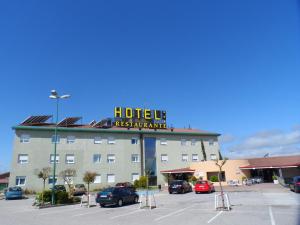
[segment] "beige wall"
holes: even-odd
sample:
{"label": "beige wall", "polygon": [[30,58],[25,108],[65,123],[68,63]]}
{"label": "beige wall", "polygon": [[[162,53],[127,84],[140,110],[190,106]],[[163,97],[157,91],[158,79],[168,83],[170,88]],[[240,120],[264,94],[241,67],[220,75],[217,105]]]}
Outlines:
{"label": "beige wall", "polygon": [[[223,184],[227,184],[227,181],[232,180],[239,180],[240,183],[242,183],[242,177],[245,176],[249,178],[250,174],[249,170],[240,170],[239,167],[241,166],[245,166],[249,164],[248,160],[227,160],[227,161],[223,167],[222,166],[222,171],[225,171],[225,174],[226,182],[223,182]],[[207,162],[202,162],[192,163],[190,167],[191,169],[195,169],[195,175],[198,179],[201,176],[205,180],[207,180],[207,172],[217,172],[219,168],[215,165],[215,161],[205,161]]]}

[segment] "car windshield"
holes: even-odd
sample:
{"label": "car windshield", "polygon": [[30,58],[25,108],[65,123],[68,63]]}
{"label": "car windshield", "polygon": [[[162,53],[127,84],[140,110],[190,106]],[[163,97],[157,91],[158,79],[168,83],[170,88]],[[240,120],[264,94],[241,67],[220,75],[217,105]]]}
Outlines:
{"label": "car windshield", "polygon": [[296,183],[300,182],[300,177],[299,177],[295,179],[295,182],[298,182]]}
{"label": "car windshield", "polygon": [[195,184],[206,184],[208,182],[204,181],[199,181]]}
{"label": "car windshield", "polygon": [[16,187],[12,187],[8,189],[10,190],[8,191],[20,191],[20,188]]}
{"label": "car windshield", "polygon": [[107,188],[102,191],[103,192],[112,192],[116,189],[112,187],[108,188]]}
{"label": "car windshield", "polygon": [[180,185],[184,182],[182,181],[172,181],[172,183],[170,184],[175,185]]}

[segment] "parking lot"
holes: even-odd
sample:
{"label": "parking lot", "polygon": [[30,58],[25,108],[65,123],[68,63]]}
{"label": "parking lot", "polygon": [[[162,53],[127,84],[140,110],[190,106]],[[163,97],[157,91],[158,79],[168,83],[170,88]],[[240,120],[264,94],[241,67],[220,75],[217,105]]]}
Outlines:
{"label": "parking lot", "polygon": [[300,194],[296,194],[285,189],[281,188],[270,189],[263,184],[260,186],[256,185],[254,190],[232,189],[228,192],[233,209],[229,212],[219,212],[214,210],[214,193],[210,194],[200,194],[190,193],[179,195],[176,194],[170,195],[166,192],[162,192],[156,195],[157,208],[152,210],[144,209],[140,209],[138,204],[121,207],[112,207],[100,208],[99,206],[88,208],[77,205],[59,207],[42,209],[36,209],[31,206],[33,199],[7,201],[3,200],[0,201],[0,225],[38,225],[57,224],[61,225],[66,224],[78,225],[87,224],[117,225],[128,224],[132,225],[139,224],[182,224],[186,225],[205,224],[215,224],[230,225],[234,224],[253,225],[300,225]]}

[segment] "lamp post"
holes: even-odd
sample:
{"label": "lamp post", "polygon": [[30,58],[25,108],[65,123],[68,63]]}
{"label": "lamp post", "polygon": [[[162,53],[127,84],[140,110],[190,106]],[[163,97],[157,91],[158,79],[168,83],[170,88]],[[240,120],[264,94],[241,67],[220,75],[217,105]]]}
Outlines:
{"label": "lamp post", "polygon": [[[53,167],[52,184],[52,191],[51,202],[53,206],[55,203],[55,191],[54,189],[56,181],[55,179],[56,169],[56,159],[57,141],[57,127],[58,121],[59,99],[65,99],[70,97],[70,95],[65,95],[59,96],[56,90],[51,90],[51,95],[48,97],[51,99],[55,99],[56,101],[56,120],[55,124],[54,145],[54,158]],[[51,162],[51,157],[50,160]]]}

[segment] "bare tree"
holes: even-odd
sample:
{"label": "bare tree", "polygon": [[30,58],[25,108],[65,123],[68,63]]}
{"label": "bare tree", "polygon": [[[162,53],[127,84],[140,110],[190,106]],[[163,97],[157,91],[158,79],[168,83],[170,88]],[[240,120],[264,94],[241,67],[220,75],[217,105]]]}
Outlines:
{"label": "bare tree", "polygon": [[227,158],[224,158],[224,160],[219,160],[218,158],[215,164],[217,166],[218,166],[219,169],[218,174],[218,179],[221,191],[222,208],[223,209],[225,209],[225,207],[224,194],[222,185],[221,180],[222,180],[221,178],[222,172],[222,168],[226,162],[227,160]]}
{"label": "bare tree", "polygon": [[39,178],[43,180],[43,184],[42,199],[42,203],[44,203],[44,194],[46,181],[49,177],[50,176],[51,168],[49,167],[45,167],[40,171],[39,171],[37,175],[38,177]]}
{"label": "bare tree", "polygon": [[87,187],[87,196],[88,206],[89,208],[90,198],[89,200],[90,188],[90,183],[93,183],[94,182],[97,175],[97,173],[96,172],[92,172],[89,171],[85,172],[83,179],[83,180],[87,185],[88,189]]}
{"label": "bare tree", "polygon": [[73,186],[73,179],[76,175],[76,170],[74,169],[66,169],[62,171],[61,171],[59,175],[64,181],[68,186],[69,190],[69,197],[72,197],[73,195],[73,191],[74,193],[73,189],[72,184]]}

